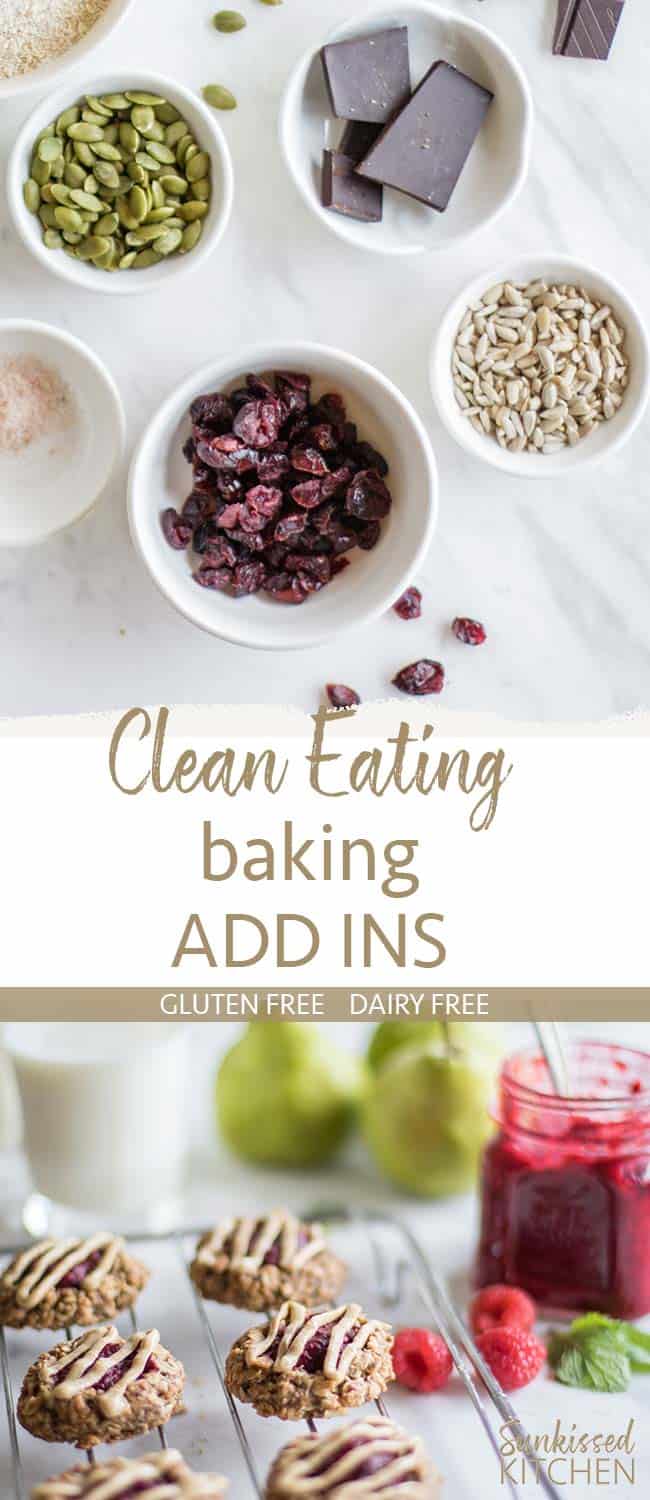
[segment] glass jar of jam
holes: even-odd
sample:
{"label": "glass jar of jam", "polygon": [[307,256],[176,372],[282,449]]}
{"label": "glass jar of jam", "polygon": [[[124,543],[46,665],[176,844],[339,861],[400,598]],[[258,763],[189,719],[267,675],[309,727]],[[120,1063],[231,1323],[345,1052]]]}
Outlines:
{"label": "glass jar of jam", "polygon": [[569,1048],[570,1099],[555,1095],[542,1055],[529,1050],[509,1057],[502,1069],[497,1117],[499,1131],[485,1151],[482,1172],[482,1209],[477,1284],[508,1283],[522,1287],[549,1312],[596,1310],[629,1320],[650,1313],[650,1054],[604,1043],[586,1041]]}

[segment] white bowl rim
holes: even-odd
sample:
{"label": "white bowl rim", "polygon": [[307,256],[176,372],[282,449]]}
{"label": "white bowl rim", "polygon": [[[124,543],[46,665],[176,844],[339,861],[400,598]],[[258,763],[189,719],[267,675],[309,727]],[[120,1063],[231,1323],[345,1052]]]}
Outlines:
{"label": "white bowl rim", "polygon": [[[436,409],[446,429],[460,447],[478,461],[482,458],[492,466],[514,477],[549,481],[562,474],[575,473],[603,461],[623,446],[641,422],[650,396],[650,338],[642,315],[620,283],[610,273],[591,263],[579,260],[563,251],[548,250],[543,252],[521,252],[472,278],[447,304],[442,313],[432,339],[429,360],[430,387]],[[464,310],[483,290],[513,275],[544,276],[544,265],[550,265],[571,274],[571,280],[588,285],[591,278],[609,288],[613,297],[621,306],[630,324],[635,326],[643,351],[642,379],[635,409],[603,448],[590,451],[588,442],[569,450],[578,459],[566,460],[561,453],[552,455],[550,462],[536,463],[531,455],[505,453],[496,442],[485,441],[485,453],[462,435],[448,415],[449,403],[442,393],[437,373],[444,328],[458,315],[459,322]]]}
{"label": "white bowl rim", "polygon": [[108,486],[125,451],[126,439],[126,424],[124,408],[118,386],[107,366],[88,344],[69,332],[44,321],[14,317],[0,319],[0,340],[4,332],[23,332],[35,334],[47,340],[64,345],[72,349],[88,364],[92,366],[101,381],[110,400],[116,431],[113,458],[102,484],[95,494],[65,520],[27,538],[17,538],[10,541],[0,537],[0,547],[30,548],[64,531],[84,518],[97,503]]}
{"label": "white bowl rim", "polygon": [[534,123],[534,101],[526,74],[512,51],[503,40],[483,24],[440,5],[434,0],[396,0],[385,6],[397,15],[401,11],[416,10],[426,15],[433,15],[472,34],[488,38],[515,75],[524,101],[524,126],[520,141],[518,170],[509,190],[499,204],[477,225],[460,233],[453,241],[442,245],[430,244],[387,245],[368,235],[368,245],[361,246],[349,230],[344,217],[327,211],[315,195],[309,192],[294,171],[289,140],[289,117],[293,96],[323,46],[353,25],[362,25],[378,15],[383,7],[376,1],[357,15],[333,27],[318,46],[306,49],[293,66],[282,94],[278,123],[278,134],[283,157],[290,176],[302,200],[327,228],[359,251],[369,250],[377,254],[396,256],[449,253],[487,230],[514,202],[525,182],[529,171]]}
{"label": "white bowl rim", "polygon": [[[75,260],[63,255],[57,256],[47,249],[38,238],[25,232],[17,203],[22,202],[23,181],[21,163],[26,147],[43,126],[39,118],[56,118],[69,100],[69,90],[75,86],[73,78],[37,104],[21,127],[9,154],[6,171],[6,195],[12,226],[29,251],[53,274],[86,291],[104,294],[137,295],[167,288],[173,278],[156,274],[156,267],[149,268],[140,276],[102,275],[91,285],[77,274]],[[220,207],[212,227],[190,254],[173,259],[174,279],[196,270],[210,256],[224,236],[230,220],[234,195],[234,173],[230,149],[222,127],[199,95],[170,77],[135,66],[131,69],[113,69],[93,76],[78,93],[104,93],[130,85],[156,92],[173,102],[177,100],[197,110],[210,140],[210,149],[216,149],[222,178]]]}
{"label": "white bowl rim", "polygon": [[0,79],[0,102],[39,91],[43,92],[83,65],[84,59],[88,57],[108,39],[126,16],[134,0],[112,0],[112,6],[108,7],[87,32],[61,54],[27,73]]}
{"label": "white bowl rim", "polygon": [[387,375],[361,358],[330,345],[307,341],[289,340],[283,344],[261,343],[250,344],[237,351],[236,362],[240,370],[271,367],[276,363],[273,348],[282,349],[282,357],[299,360],[303,355],[310,363],[320,356],[341,361],[350,369],[376,380],[397,404],[411,423],[420,444],[428,475],[429,504],[422,536],[409,566],[396,580],[386,601],[361,612],[354,621],[306,633],[301,623],[295,642],[279,644],[261,639],[249,640],[241,629],[223,627],[220,621],[212,627],[178,602],[158,578],[140,534],[137,488],[140,480],[138,471],[142,456],[155,428],[165,425],[174,409],[181,403],[187,408],[199,388],[219,378],[219,372],[232,368],[233,357],[225,354],[191,374],[167,396],[151,417],[139,439],[133,454],[127,481],[127,509],[132,541],[153,582],[170,604],[193,625],[231,644],[268,651],[288,651],[311,648],[328,642],[346,631],[359,628],[383,614],[410,583],[420,567],[436,531],[439,511],[439,476],[433,445],[422,420],[408,399]]}

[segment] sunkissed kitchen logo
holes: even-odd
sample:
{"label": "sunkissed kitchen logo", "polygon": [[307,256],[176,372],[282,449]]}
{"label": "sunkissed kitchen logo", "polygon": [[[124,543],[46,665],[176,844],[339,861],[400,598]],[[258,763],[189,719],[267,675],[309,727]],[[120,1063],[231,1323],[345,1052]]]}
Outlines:
{"label": "sunkissed kitchen logo", "polygon": [[556,1487],[569,1489],[578,1484],[604,1488],[631,1487],[636,1484],[636,1444],[633,1418],[622,1431],[602,1432],[580,1430],[575,1422],[567,1428],[559,1417],[547,1432],[523,1436],[516,1421],[505,1423],[500,1429],[500,1460],[501,1484],[533,1489],[541,1485],[544,1472]]}

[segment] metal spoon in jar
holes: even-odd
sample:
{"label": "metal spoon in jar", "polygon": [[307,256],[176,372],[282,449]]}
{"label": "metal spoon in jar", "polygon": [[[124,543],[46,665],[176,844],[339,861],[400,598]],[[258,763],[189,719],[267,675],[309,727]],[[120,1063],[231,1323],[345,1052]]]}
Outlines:
{"label": "metal spoon in jar", "polygon": [[553,1021],[540,1021],[533,1019],[533,1024],[539,1044],[546,1062],[554,1090],[561,1097],[569,1097],[569,1077],[567,1059],[557,1023]]}

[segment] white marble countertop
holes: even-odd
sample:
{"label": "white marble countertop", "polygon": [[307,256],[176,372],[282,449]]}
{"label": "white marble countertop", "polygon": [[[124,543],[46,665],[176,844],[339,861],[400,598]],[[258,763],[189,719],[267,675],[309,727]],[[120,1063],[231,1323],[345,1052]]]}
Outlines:
{"label": "white marble countertop", "polygon": [[[493,228],[458,252],[403,261],[364,256],[325,232],[297,198],[277,148],[275,123],[281,90],[294,59],[350,11],[349,0],[286,0],[281,9],[242,0],[251,24],[235,38],[217,36],[208,26],[215,0],[185,6],[164,0],[136,0],[124,25],[90,60],[90,72],[132,63],[165,72],[198,89],[208,81],[226,81],[240,98],[237,112],[221,117],[235,157],[236,201],[230,232],[212,259],[173,292],[122,300],[87,294],[48,275],[19,246],[0,207],[0,316],[23,315],[51,321],[86,339],[106,361],[120,386],[127,411],[130,447],[160,400],[192,370],[237,344],[264,337],[320,339],[364,356],[398,382],[423,416],[435,446],[441,477],[441,523],[420,579],[426,609],[421,621],[406,625],[392,615],[353,636],[305,653],[263,655],[206,637],[178,616],[158,593],[132,550],[126,523],[124,470],[88,519],[36,550],[0,554],[0,628],[5,666],[0,683],[0,713],[14,715],[106,709],[138,702],[279,702],[314,707],[326,679],[350,682],[365,699],[386,696],[393,671],[421,654],[440,656],[449,668],[446,707],[497,711],[513,718],[598,719],[648,704],[650,677],[650,526],[648,517],[649,421],[622,452],[569,485],[511,480],[465,455],[444,432],[432,408],[427,379],[427,351],[439,311],[464,282],[512,251],[562,250],[592,260],[615,274],[649,315],[650,175],[647,153],[647,103],[650,45],[644,0],[629,0],[608,65],[554,60],[549,49],[555,0],[449,0],[449,6],[492,27],[511,45],[529,75],[538,112],[531,175],[517,203]],[[449,620],[459,612],[483,619],[491,639],[481,651],[467,651],[449,637]],[[3,159],[30,105],[26,99],[2,106],[0,148]]]}

